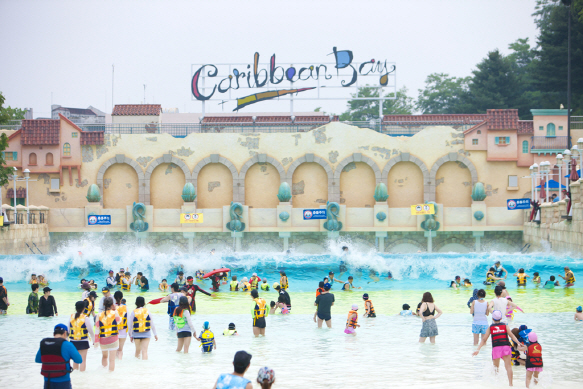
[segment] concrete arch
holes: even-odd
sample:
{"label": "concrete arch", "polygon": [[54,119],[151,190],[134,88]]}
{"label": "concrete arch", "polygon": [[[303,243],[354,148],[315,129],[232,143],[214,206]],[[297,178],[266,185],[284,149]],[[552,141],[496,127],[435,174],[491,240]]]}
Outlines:
{"label": "concrete arch", "polygon": [[436,175],[440,167],[444,164],[448,162],[460,162],[466,166],[469,169],[471,177],[471,183],[472,187],[478,180],[477,171],[474,165],[468,158],[463,155],[456,152],[452,152],[438,159],[433,165],[429,173],[429,178],[426,184],[425,189],[425,193],[429,195],[426,201],[436,201]]}
{"label": "concrete arch", "polygon": [[[265,154],[257,154],[250,159],[243,165],[239,174],[238,179],[241,184],[239,188],[239,195],[242,203],[244,204],[245,198],[245,179],[247,172],[254,164],[259,163],[268,163],[274,166],[277,170],[279,174],[280,178],[280,183],[286,182],[286,175],[285,171],[283,167],[279,161],[271,157],[269,157]],[[291,188],[291,181],[290,186]]]}
{"label": "concrete arch", "polygon": [[[377,164],[370,158],[359,153],[353,153],[353,154],[343,159],[337,166],[334,173],[334,179],[333,183],[339,194],[341,188],[340,181],[341,175],[345,167],[350,163],[355,163],[360,162],[365,163],[370,166],[374,174],[375,180],[375,185],[381,182],[381,171]],[[350,197],[346,192],[346,188],[345,187],[344,199]],[[371,195],[374,193],[374,188],[370,188],[372,189]],[[374,200],[371,196],[371,200],[374,201]]]}
{"label": "concrete arch", "polygon": [[240,187],[244,187],[244,181],[239,179],[238,171],[234,164],[231,161],[224,157],[220,156],[220,154],[211,154],[210,156],[205,158],[196,165],[193,170],[191,176],[191,181],[196,189],[198,188],[197,183],[199,173],[202,168],[208,164],[213,163],[219,163],[225,165],[231,172],[233,179],[233,202],[243,202],[239,194]]}
{"label": "concrete arch", "polygon": [[303,163],[308,162],[313,162],[317,163],[323,167],[327,174],[328,180],[328,197],[329,201],[339,202],[340,198],[339,183],[335,182],[332,168],[323,158],[316,156],[311,153],[309,153],[297,159],[292,163],[288,169],[286,178],[285,180],[291,187],[292,185],[293,174],[297,167]]}
{"label": "concrete arch", "polygon": [[[435,184],[431,185],[429,181],[430,181],[429,170],[423,161],[417,157],[410,155],[410,153],[400,153],[399,155],[390,159],[387,163],[383,169],[382,174],[382,181],[388,188],[388,176],[390,171],[397,163],[402,162],[411,162],[417,165],[420,169],[423,175],[424,187],[424,201],[434,201],[435,197]],[[432,185],[433,189],[433,199],[430,195],[431,193],[429,189]]]}
{"label": "concrete arch", "polygon": [[146,184],[144,190],[145,197],[144,204],[146,205],[150,205],[150,196],[151,192],[150,190],[151,176],[156,167],[164,163],[172,163],[180,167],[184,173],[186,182],[192,182],[190,169],[187,166],[183,161],[175,157],[170,154],[163,154],[163,156],[158,158],[151,162],[147,169],[145,173],[145,182]]}
{"label": "concrete arch", "polygon": [[104,162],[101,166],[98,171],[97,178],[97,184],[100,189],[101,200],[101,204],[103,207],[103,182],[105,173],[109,167],[115,164],[120,164],[124,163],[130,165],[136,172],[138,177],[139,189],[139,202],[146,204],[145,193],[145,177],[144,173],[142,169],[137,162],[132,159],[127,157],[123,154],[116,154],[116,156]]}

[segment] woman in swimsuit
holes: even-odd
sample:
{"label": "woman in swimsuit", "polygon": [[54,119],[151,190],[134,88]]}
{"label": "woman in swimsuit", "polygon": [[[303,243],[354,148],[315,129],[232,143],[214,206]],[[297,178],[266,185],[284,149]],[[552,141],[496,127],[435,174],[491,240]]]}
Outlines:
{"label": "woman in swimsuit", "polygon": [[[436,320],[438,318],[442,315],[442,311],[435,305],[433,298],[430,292],[425,292],[422,299],[422,303],[419,310],[423,322],[419,340],[420,343],[424,343],[427,337],[429,337],[431,343],[435,343],[435,338],[438,334],[438,330]],[[438,314],[434,315],[437,310]]]}

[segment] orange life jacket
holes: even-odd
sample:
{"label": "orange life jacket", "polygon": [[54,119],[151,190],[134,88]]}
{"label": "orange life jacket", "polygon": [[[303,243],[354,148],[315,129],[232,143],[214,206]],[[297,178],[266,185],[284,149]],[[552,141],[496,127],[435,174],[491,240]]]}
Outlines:
{"label": "orange life jacket", "polygon": [[[357,311],[351,310],[350,309],[347,320],[347,324],[349,327],[356,328],[356,327],[358,320],[358,315]],[[357,316],[354,318],[352,318],[353,313],[354,314]]]}

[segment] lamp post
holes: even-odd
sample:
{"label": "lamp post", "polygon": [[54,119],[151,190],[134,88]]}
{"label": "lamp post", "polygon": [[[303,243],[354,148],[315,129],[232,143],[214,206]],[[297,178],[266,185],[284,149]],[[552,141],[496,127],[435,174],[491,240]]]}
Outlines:
{"label": "lamp post", "polygon": [[567,147],[571,147],[571,120],[570,122],[571,114],[571,17],[571,6],[572,0],[561,0],[562,3],[567,7],[568,11],[568,36],[567,59],[567,108],[568,112],[567,116],[568,124],[567,122],[568,138],[568,143]]}
{"label": "lamp post", "polygon": [[[544,180],[545,178],[545,188],[546,190],[544,202],[548,202],[548,181],[547,177],[548,177],[547,171],[548,173],[550,163],[548,161],[544,161],[540,163],[541,176]],[[541,189],[542,191],[542,187],[541,185]],[[542,198],[541,201],[543,200]]]}
{"label": "lamp post", "polygon": [[[567,175],[571,174],[569,168],[570,170],[571,155],[571,151],[567,148],[563,153],[564,158],[565,168]],[[565,178],[565,182],[566,190],[570,193],[569,178],[570,177],[563,177]]]}
{"label": "lamp post", "polygon": [[580,171],[583,167],[583,138],[579,138],[577,142],[577,146],[579,153],[579,158],[580,156],[579,163],[579,169]]}
{"label": "lamp post", "polygon": [[28,184],[30,177],[30,173],[29,169],[26,169],[22,172],[24,172],[24,178],[26,182],[26,197],[27,217],[27,224],[31,223],[30,222],[29,200],[29,196],[28,191],[29,193]]}
{"label": "lamp post", "polygon": [[535,163],[535,164],[532,165],[533,171],[533,175],[534,185],[533,183],[534,191],[534,201],[537,202],[539,197],[537,193],[536,184],[536,179],[538,174],[539,166],[539,165]]}
{"label": "lamp post", "polygon": [[558,192],[559,190],[558,197],[559,201],[563,200],[562,199],[562,186],[561,182],[562,182],[561,176],[562,178],[561,170],[564,158],[562,154],[558,153],[556,157],[557,161],[558,171],[558,179],[559,187]]}
{"label": "lamp post", "polygon": [[17,172],[17,168],[15,167],[13,168],[14,172],[12,176],[12,177],[14,184],[14,194],[13,192],[14,198],[14,205],[13,203],[14,209],[14,224],[17,224],[17,210],[16,206],[17,201],[16,196],[16,182],[18,177]]}
{"label": "lamp post", "polygon": [[529,167],[531,179],[531,201],[534,202],[535,200],[535,188],[534,169],[534,165],[532,165]]}

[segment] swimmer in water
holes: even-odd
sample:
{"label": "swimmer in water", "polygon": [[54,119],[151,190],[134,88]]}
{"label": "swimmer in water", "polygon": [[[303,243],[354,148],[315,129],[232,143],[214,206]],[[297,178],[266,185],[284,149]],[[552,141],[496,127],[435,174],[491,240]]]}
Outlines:
{"label": "swimmer in water", "polygon": [[166,279],[163,279],[161,283],[159,285],[159,290],[163,292],[168,292],[169,290],[169,286]]}
{"label": "swimmer in water", "polygon": [[213,248],[214,249],[211,249],[210,253],[211,255],[215,255],[215,251],[217,251]]}
{"label": "swimmer in water", "polygon": [[518,272],[514,273],[513,276],[517,277],[517,285],[520,286],[526,286],[527,278],[530,278],[530,276],[525,273],[523,268],[520,268]]}
{"label": "swimmer in water", "polygon": [[[371,269],[369,271],[369,276],[375,283],[380,281],[380,279],[377,275],[377,272],[375,270]],[[372,281],[368,281],[367,284],[368,284]]]}
{"label": "swimmer in water", "polygon": [[578,306],[576,309],[576,312],[574,318],[575,321],[583,321],[583,308],[582,306]]}
{"label": "swimmer in water", "polygon": [[329,278],[329,282],[333,287],[334,282],[336,282],[340,283],[344,285],[345,282],[337,279],[334,276],[334,272],[330,271],[329,273],[328,280]]}
{"label": "swimmer in water", "polygon": [[534,272],[533,275],[533,283],[538,284],[542,283],[541,282],[541,278],[538,272]]}
{"label": "swimmer in water", "polygon": [[31,278],[28,283],[29,284],[38,284],[39,282],[37,278],[36,274],[32,273],[34,274],[31,274]]}
{"label": "swimmer in water", "polygon": [[341,290],[348,291],[352,289],[361,289],[361,287],[357,287],[353,285],[353,277],[349,275],[348,280],[343,286]]}
{"label": "swimmer in water", "polygon": [[491,285],[497,283],[495,282],[501,279],[501,278],[496,277],[496,271],[494,267],[491,267],[487,272],[486,277],[486,281],[484,281],[484,285]]}
{"label": "swimmer in water", "polygon": [[283,314],[289,314],[290,312],[286,305],[283,301],[279,301],[276,303],[275,301],[271,301],[270,306],[270,314],[275,314],[276,309],[280,309],[280,313]]}
{"label": "swimmer in water", "polygon": [[465,280],[464,278],[463,285],[465,287],[469,287],[473,286],[470,280],[471,279],[466,278]]}

